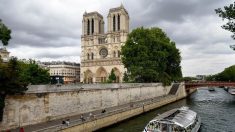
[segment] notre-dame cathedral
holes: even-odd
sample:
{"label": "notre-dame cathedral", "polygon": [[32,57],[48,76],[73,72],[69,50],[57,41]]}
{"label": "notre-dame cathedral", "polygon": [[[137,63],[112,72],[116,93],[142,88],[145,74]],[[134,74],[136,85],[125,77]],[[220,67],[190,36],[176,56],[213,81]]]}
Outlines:
{"label": "notre-dame cathedral", "polygon": [[83,15],[82,27],[81,46],[82,53],[81,54],[81,78],[80,80],[84,83],[98,83],[105,82],[110,74],[112,69],[113,69],[116,76],[116,82],[122,82],[123,75],[125,71],[124,66],[121,61],[121,47],[125,42],[127,40],[127,36],[129,32],[129,16],[127,11],[122,5],[119,7],[110,9],[107,18],[107,31],[105,34],[104,25],[104,20],[102,15],[97,12],[93,12],[87,13],[86,11]]}

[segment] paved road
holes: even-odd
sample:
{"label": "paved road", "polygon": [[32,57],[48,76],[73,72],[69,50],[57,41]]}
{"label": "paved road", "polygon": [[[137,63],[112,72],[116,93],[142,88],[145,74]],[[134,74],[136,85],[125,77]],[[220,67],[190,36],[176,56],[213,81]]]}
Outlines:
{"label": "paved road", "polygon": [[[24,131],[27,132],[35,132],[50,131],[55,131],[60,130],[64,128],[76,125],[93,120],[96,118],[102,118],[102,117],[122,111],[124,111],[133,107],[141,107],[144,105],[145,105],[156,102],[161,101],[167,98],[176,97],[173,95],[166,95],[168,96],[163,96],[150,99],[142,100],[144,101],[139,101],[118,106],[107,108],[106,107],[105,112],[101,110],[97,110],[95,111],[89,112],[82,114],[85,120],[86,121],[82,121],[80,117],[81,117],[81,114],[69,117],[62,119],[55,120],[37,124],[28,126],[24,126]],[[70,122],[68,126],[66,124],[62,124],[62,121],[68,120],[67,119],[71,120],[68,122]],[[11,130],[11,132],[19,132],[19,129],[21,128],[19,128]],[[92,113],[92,116],[90,116],[90,113]]]}

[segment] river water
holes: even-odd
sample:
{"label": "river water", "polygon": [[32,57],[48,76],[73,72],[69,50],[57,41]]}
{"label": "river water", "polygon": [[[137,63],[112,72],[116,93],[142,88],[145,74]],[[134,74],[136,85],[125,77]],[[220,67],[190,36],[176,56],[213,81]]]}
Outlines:
{"label": "river water", "polygon": [[202,121],[201,132],[235,132],[235,96],[233,96],[228,93],[221,88],[217,88],[215,89],[216,91],[211,92],[206,88],[201,88],[191,95],[191,96],[176,102],[151,111],[125,121],[111,126],[107,128],[100,130],[100,132],[139,132],[143,131],[144,128],[147,123],[153,118],[159,114],[160,114],[171,109],[176,108],[183,106],[187,106],[191,109],[198,113],[200,117],[201,115]]}

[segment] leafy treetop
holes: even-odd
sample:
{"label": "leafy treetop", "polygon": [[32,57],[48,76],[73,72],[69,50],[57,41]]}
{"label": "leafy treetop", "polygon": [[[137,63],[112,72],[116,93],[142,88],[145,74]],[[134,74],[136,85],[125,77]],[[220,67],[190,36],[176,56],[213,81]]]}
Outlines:
{"label": "leafy treetop", "polygon": [[231,36],[234,40],[235,38],[235,22],[234,24],[235,20],[235,1],[234,4],[230,4],[229,6],[224,6],[224,9],[218,8],[219,9],[215,9],[216,14],[220,15],[218,16],[221,17],[223,20],[226,19],[229,21],[224,25],[223,24],[222,28],[229,31],[233,33],[233,35]]}
{"label": "leafy treetop", "polygon": [[206,80],[211,81],[230,81],[228,82],[232,81],[230,82],[235,82],[235,65],[231,66],[227,68],[223,69],[225,70],[217,74],[208,76],[206,79]]}
{"label": "leafy treetop", "polygon": [[9,29],[7,28],[9,27],[5,26],[6,25],[2,23],[1,18],[0,20],[0,40],[4,46],[8,45],[8,43],[11,38],[11,30]]}
{"label": "leafy treetop", "polygon": [[122,61],[124,65],[127,69],[130,74],[130,79],[135,82],[162,82],[165,84],[169,84],[173,81],[178,80],[182,77],[180,62],[181,62],[180,52],[176,47],[174,42],[170,40],[170,38],[159,28],[154,28],[146,29],[142,27],[133,30],[128,36],[126,43],[122,48]]}

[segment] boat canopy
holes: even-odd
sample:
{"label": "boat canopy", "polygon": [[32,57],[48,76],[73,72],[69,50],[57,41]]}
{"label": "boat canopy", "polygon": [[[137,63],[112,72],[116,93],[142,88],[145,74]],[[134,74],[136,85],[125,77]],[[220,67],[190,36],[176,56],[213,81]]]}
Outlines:
{"label": "boat canopy", "polygon": [[197,115],[194,111],[190,110],[181,110],[181,112],[175,116],[172,120],[174,123],[180,126],[185,128],[192,124],[196,118],[196,114]]}
{"label": "boat canopy", "polygon": [[196,118],[197,114],[197,113],[193,111],[188,109],[188,107],[183,107],[179,109],[174,109],[168,112],[153,119],[152,121],[156,121],[160,123],[175,124],[181,127],[186,128],[194,122]]}

